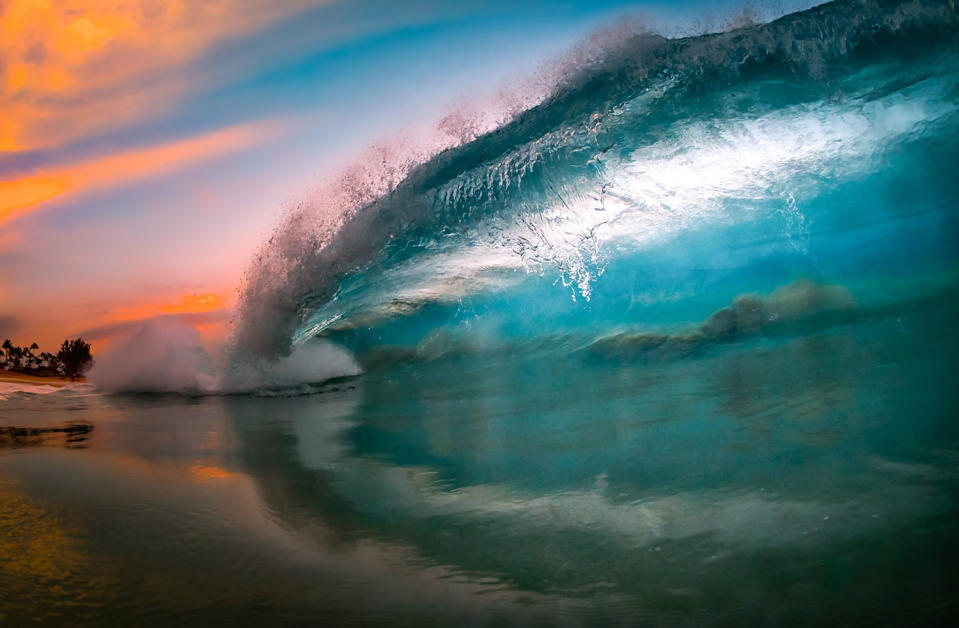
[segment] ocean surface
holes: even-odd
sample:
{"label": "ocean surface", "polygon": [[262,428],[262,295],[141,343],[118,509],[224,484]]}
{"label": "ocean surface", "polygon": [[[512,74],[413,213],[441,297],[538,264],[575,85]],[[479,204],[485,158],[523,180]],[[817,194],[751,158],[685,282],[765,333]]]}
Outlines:
{"label": "ocean surface", "polygon": [[357,201],[333,214],[307,204],[289,217],[255,259],[244,285],[235,341],[224,362],[169,330],[145,329],[96,364],[89,383],[62,388],[0,387],[0,427],[38,428],[36,433],[0,431],[0,625],[548,625],[937,624],[959,617],[959,8],[955,1],[842,0],[765,24],[676,41],[643,34],[616,43],[567,74],[541,103],[485,134],[410,166],[393,180],[333,195]]}

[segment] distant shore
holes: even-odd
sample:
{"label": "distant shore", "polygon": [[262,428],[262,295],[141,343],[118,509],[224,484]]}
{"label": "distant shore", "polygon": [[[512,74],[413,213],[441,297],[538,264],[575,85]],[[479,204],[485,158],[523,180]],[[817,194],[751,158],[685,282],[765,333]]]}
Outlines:
{"label": "distant shore", "polygon": [[3,370],[0,370],[0,382],[8,382],[35,385],[45,385],[57,387],[64,387],[76,383],[84,383],[85,377],[78,377],[75,381],[65,377],[53,376],[39,376]]}

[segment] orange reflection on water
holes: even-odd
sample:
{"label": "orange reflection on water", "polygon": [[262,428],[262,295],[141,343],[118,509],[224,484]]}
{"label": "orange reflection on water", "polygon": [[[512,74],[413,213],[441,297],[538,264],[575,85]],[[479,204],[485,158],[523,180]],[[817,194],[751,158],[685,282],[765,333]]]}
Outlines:
{"label": "orange reflection on water", "polygon": [[[82,529],[64,520],[57,512],[46,507],[23,492],[17,484],[0,476],[0,581],[3,585],[3,598],[13,605],[19,600],[28,608],[37,602],[33,597],[38,591],[42,591],[47,612],[54,613],[57,605],[83,606],[86,602],[75,599],[75,591],[71,585],[81,581],[90,590],[103,590],[111,575],[104,573],[91,573],[89,557],[78,540],[84,533]],[[6,610],[18,611],[17,605]]]}
{"label": "orange reflection on water", "polygon": [[202,464],[192,464],[189,469],[191,476],[198,481],[233,479],[243,478],[243,474],[230,471],[218,466]]}

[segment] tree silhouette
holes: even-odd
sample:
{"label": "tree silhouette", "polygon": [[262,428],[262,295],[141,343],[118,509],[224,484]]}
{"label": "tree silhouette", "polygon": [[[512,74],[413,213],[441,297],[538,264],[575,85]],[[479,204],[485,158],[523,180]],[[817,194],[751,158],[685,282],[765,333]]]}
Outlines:
{"label": "tree silhouette", "polygon": [[6,355],[5,368],[10,369],[16,369],[22,366],[23,349],[15,345],[8,339],[2,345]]}
{"label": "tree silhouette", "polygon": [[0,369],[10,371],[43,376],[64,375],[75,379],[91,367],[93,363],[90,344],[80,339],[64,341],[59,352],[55,354],[44,352],[34,353],[40,348],[35,342],[27,347],[20,347],[14,344],[7,338],[0,347]]}
{"label": "tree silhouette", "polygon": [[33,369],[39,368],[40,360],[33,352],[39,348],[38,344],[34,342],[24,351],[24,360],[26,368]]}
{"label": "tree silhouette", "polygon": [[74,380],[93,365],[93,360],[90,349],[91,345],[83,341],[81,337],[74,340],[65,340],[62,345],[57,355],[63,370],[63,374]]}
{"label": "tree silhouette", "polygon": [[62,371],[60,361],[57,355],[47,352],[43,352],[40,354],[41,366],[45,366],[51,373],[58,373]]}

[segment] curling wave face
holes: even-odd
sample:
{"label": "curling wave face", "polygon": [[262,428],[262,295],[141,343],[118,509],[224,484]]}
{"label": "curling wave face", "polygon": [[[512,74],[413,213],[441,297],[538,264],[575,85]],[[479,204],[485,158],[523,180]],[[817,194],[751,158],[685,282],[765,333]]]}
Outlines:
{"label": "curling wave face", "polygon": [[[383,345],[415,344],[437,329],[471,326],[463,335],[511,330],[538,337],[569,328],[591,328],[602,337],[612,326],[701,319],[736,295],[781,286],[803,277],[826,283],[869,284],[863,268],[888,265],[888,247],[920,247],[906,256],[946,268],[956,257],[931,226],[956,227],[950,211],[958,190],[940,160],[956,157],[959,10],[955,1],[841,0],[768,23],[712,35],[674,40],[638,34],[563,79],[549,98],[497,130],[422,162],[378,197],[320,221],[288,220],[263,250],[248,274],[236,338],[237,357],[272,360],[321,335],[360,351]],[[889,235],[924,216],[927,222],[893,243]],[[899,186],[912,184],[922,180],[907,206]],[[915,270],[899,263],[898,274]]]}

